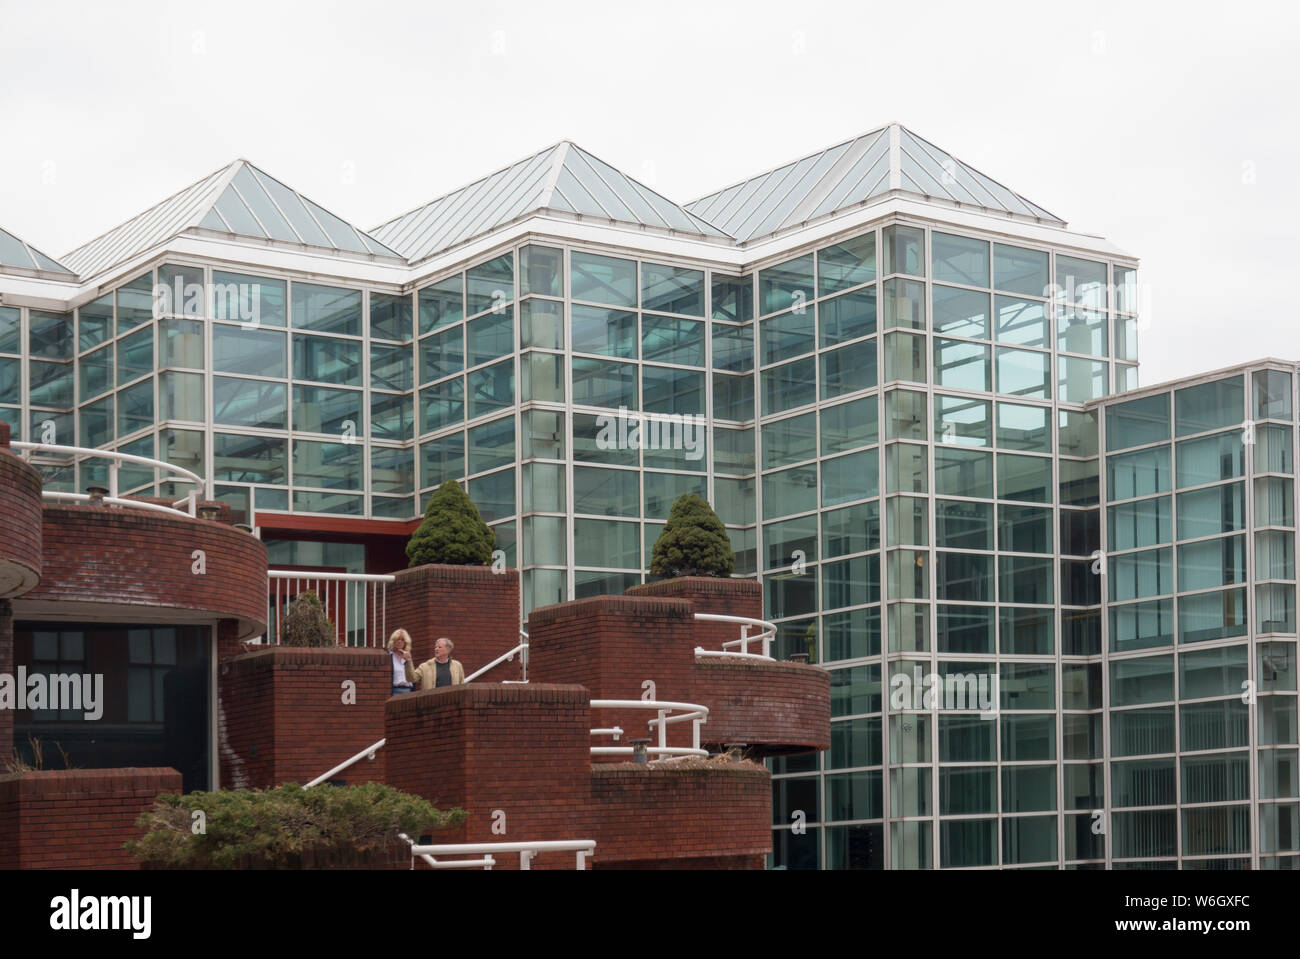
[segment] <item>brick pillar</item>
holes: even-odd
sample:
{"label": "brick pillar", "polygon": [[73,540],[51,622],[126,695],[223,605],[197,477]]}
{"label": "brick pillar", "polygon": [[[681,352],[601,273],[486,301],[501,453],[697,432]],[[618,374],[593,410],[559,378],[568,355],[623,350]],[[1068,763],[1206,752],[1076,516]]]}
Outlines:
{"label": "brick pillar", "polygon": [[[453,658],[461,662],[468,675],[515,647],[520,641],[519,572],[513,568],[495,572],[491,567],[455,566],[431,564],[396,572],[396,582],[387,588],[385,627],[388,633],[400,627],[411,635],[416,666],[433,657],[433,645],[439,637],[449,637],[455,645]],[[522,678],[519,656],[477,679],[481,682],[497,682]]]}
{"label": "brick pillar", "polygon": [[[534,609],[530,617],[530,682],[578,682],[590,689],[592,699],[691,701],[695,641],[692,604],[684,600],[634,596],[601,596]],[[628,738],[653,737],[646,725],[656,714],[646,710],[594,709],[593,726],[601,728],[621,727],[626,733],[618,743],[609,738],[593,739],[595,745],[625,745]],[[689,745],[690,723],[678,723],[670,727],[669,745]],[[646,681],[654,683],[652,697]]]}
{"label": "brick pillar", "polygon": [[[595,838],[591,833],[590,721],[589,694],[582,686],[535,684],[469,684],[397,696],[387,700],[385,759],[388,785],[424,797],[440,809],[463,808],[469,815],[463,826],[434,835],[434,842],[498,842]],[[543,853],[533,863],[534,868],[574,868],[573,853]],[[498,868],[517,868],[518,855],[498,856]]]}

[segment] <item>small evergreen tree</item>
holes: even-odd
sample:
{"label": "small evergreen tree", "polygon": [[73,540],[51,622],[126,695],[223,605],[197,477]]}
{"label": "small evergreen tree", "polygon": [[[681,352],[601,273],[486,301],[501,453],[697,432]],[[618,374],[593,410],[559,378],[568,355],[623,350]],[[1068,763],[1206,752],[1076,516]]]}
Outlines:
{"label": "small evergreen tree", "polygon": [[300,594],[294,599],[284,620],[281,644],[287,646],[310,647],[331,647],[337,645],[335,628],[325,612],[315,591],[307,591]]}
{"label": "small evergreen tree", "polygon": [[456,480],[447,480],[430,497],[423,521],[407,543],[406,552],[412,567],[428,564],[471,565],[488,565],[495,547],[495,534],[483,521],[479,512]]}
{"label": "small evergreen tree", "polygon": [[653,547],[650,571],[652,575],[666,577],[697,575],[710,576],[730,576],[734,568],[734,555],[724,526],[708,502],[696,494],[685,494],[674,502],[666,525]]}

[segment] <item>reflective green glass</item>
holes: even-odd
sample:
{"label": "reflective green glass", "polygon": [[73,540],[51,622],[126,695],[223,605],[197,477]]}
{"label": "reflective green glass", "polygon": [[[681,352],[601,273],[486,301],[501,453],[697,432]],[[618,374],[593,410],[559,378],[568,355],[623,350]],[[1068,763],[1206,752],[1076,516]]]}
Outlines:
{"label": "reflective green glass", "polygon": [[[1174,601],[1169,599],[1113,607],[1110,612],[1111,651],[1132,650],[1172,644],[1173,640]],[[1143,586],[1139,582],[1138,586],[1128,585],[1124,590],[1130,593]],[[1132,570],[1126,570],[1126,575],[1133,576]],[[1148,577],[1155,574],[1148,568]],[[1164,584],[1165,592],[1170,588]]]}
{"label": "reflective green glass", "polygon": [[159,375],[159,385],[160,417],[165,420],[173,419],[200,422],[204,422],[203,374],[166,371]]}
{"label": "reflective green glass", "polygon": [[564,311],[562,303],[536,299],[526,299],[520,305],[520,334],[522,346],[552,349],[563,349],[565,344],[564,329]]}
{"label": "reflective green glass", "polygon": [[[1170,497],[1165,496],[1137,501],[1108,508],[1108,545],[1112,551],[1124,550],[1170,542],[1173,538],[1172,517]],[[1182,515],[1182,508],[1180,499],[1180,524]]]}
{"label": "reflective green glass", "polygon": [[954,767],[942,766],[939,771],[940,793],[940,814],[996,813],[997,771],[995,766],[977,767]]}
{"label": "reflective green glass", "polygon": [[[1054,614],[1049,610],[1008,607],[999,607],[999,650],[1004,655],[1051,655],[1055,652],[1054,635]],[[1004,600],[1013,599],[1014,596],[1001,596]]]}
{"label": "reflective green glass", "polygon": [[704,317],[704,275],[702,271],[642,262],[642,309]]}
{"label": "reflective green glass", "polygon": [[293,465],[294,485],[342,490],[358,490],[364,487],[363,443],[350,444],[304,440],[294,440]]}
{"label": "reflective green glass", "polygon": [[154,363],[153,328],[149,327],[132,334],[119,341],[117,355],[117,383],[121,385],[141,375],[154,372]]}
{"label": "reflective green glass", "polygon": [[717,319],[745,323],[753,319],[753,277],[731,277],[714,273],[712,279],[712,318]]}
{"label": "reflective green glass", "polygon": [[927,447],[909,443],[893,443],[886,446],[886,493],[925,493],[928,487],[927,466]]}
{"label": "reflective green glass", "polygon": [[1108,498],[1112,501],[1167,492],[1171,489],[1172,481],[1169,446],[1162,446],[1130,453],[1107,456],[1108,480]]}
{"label": "reflective green glass", "polygon": [[882,285],[884,329],[902,328],[924,330],[926,326],[926,311],[925,284],[917,281],[896,278],[885,281]]}
{"label": "reflective green glass", "polygon": [[1255,471],[1261,473],[1268,472],[1293,473],[1293,428],[1269,425],[1258,428],[1256,432],[1254,463]]}
{"label": "reflective green glass", "polygon": [[810,306],[763,319],[759,324],[762,359],[762,364],[769,364],[810,352],[815,348],[815,311]]}
{"label": "reflective green glass", "polygon": [[467,366],[473,366],[488,362],[512,353],[514,349],[513,309],[508,306],[476,318],[466,324],[466,340]]}
{"label": "reflective green glass", "polygon": [[421,444],[421,472],[420,483],[422,488],[435,487],[449,479],[459,480],[464,476],[465,470],[464,434],[460,432]]}
{"label": "reflective green glass", "polygon": [[763,415],[771,415],[814,402],[816,398],[816,359],[812,356],[783,365],[770,368],[762,372],[763,394]]}
{"label": "reflective green glass", "polygon": [[536,400],[550,402],[563,402],[565,398],[564,360],[563,355],[530,351],[521,356],[520,367],[522,384],[521,393],[522,401]]}
{"label": "reflective green glass", "polygon": [[563,295],[563,250],[533,245],[527,245],[520,250],[520,292],[522,297],[531,294],[559,297]]}
{"label": "reflective green glass", "polygon": [[464,420],[465,416],[465,394],[463,378],[459,377],[419,390],[420,428],[421,433],[431,432]]}
{"label": "reflective green glass", "polygon": [[1112,707],[1168,701],[1174,698],[1174,666],[1172,654],[1112,661],[1110,665],[1111,703]]}
{"label": "reflective green glass", "polygon": [[699,367],[704,366],[704,341],[705,323],[677,318],[655,316],[647,314],[642,317],[642,359],[649,361]]}
{"label": "reflective green glass", "polygon": [[936,553],[936,599],[959,602],[991,602],[993,598],[992,556],[987,554],[961,553],[940,552]]}
{"label": "reflective green glass", "polygon": [[360,391],[335,389],[324,387],[295,385],[294,389],[293,430],[302,432],[327,433],[355,437],[364,435],[364,412],[362,408],[364,394]]}
{"label": "reflective green glass", "polygon": [[1117,602],[1160,595],[1173,591],[1172,549],[1165,548],[1110,557],[1109,570],[1110,601]]}
{"label": "reflective green glass", "polygon": [[408,295],[399,295],[379,293],[370,293],[370,334],[372,338],[402,341],[411,339],[413,333],[412,318],[412,298]]}
{"label": "reflective green glass", "polygon": [[1170,439],[1170,401],[1168,393],[1159,393],[1151,396],[1109,406],[1106,410],[1107,438],[1107,450],[1116,450]]}
{"label": "reflective green glass", "polygon": [[878,439],[878,402],[875,396],[870,396],[822,409],[819,414],[822,456],[876,443]]}
{"label": "reflective green glass", "polygon": [[960,501],[939,500],[936,504],[936,546],[965,549],[993,550],[993,523],[992,504]]}
{"label": "reflective green glass", "polygon": [[637,307],[637,263],[632,260],[608,257],[574,250],[570,255],[572,299],[621,306]]}
{"label": "reflective green glass", "polygon": [[[1170,706],[1152,709],[1127,710],[1111,713],[1111,751],[1113,756],[1127,756],[1173,752],[1175,747],[1174,707]],[[1170,657],[1161,657],[1166,661]]]}
{"label": "reflective green glass", "polygon": [[642,405],[646,412],[679,415],[702,415],[704,411],[704,390],[705,375],[702,371],[684,370],[647,364],[642,367]]}
{"label": "reflective green glass", "polygon": [[216,323],[212,325],[213,367],[215,371],[259,376],[286,377],[286,345],[284,333],[275,331],[251,329]]}
{"label": "reflective green glass", "polygon": [[109,344],[81,358],[79,365],[80,400],[93,399],[113,387],[114,344]]}
{"label": "reflective green glass", "polygon": [[216,376],[213,379],[213,422],[224,425],[277,429],[284,429],[287,424],[286,384]]}
{"label": "reflective green glass", "polygon": [[925,276],[924,230],[920,228],[895,224],[884,228],[882,241],[883,253],[883,271],[885,275],[893,273],[903,273],[915,276]]}
{"label": "reflective green glass", "polygon": [[204,364],[203,329],[203,322],[172,318],[160,320],[159,368],[170,366],[179,367],[202,368]]}
{"label": "reflective green glass", "polygon": [[398,346],[381,344],[373,344],[370,349],[370,367],[371,387],[376,389],[395,390],[410,390],[413,385],[412,378],[412,352],[409,345]]}
{"label": "reflective green glass", "polygon": [[152,318],[153,314],[153,277],[151,272],[143,275],[119,288],[116,292],[117,320],[117,333],[123,333]]}
{"label": "reflective green glass", "polygon": [[885,409],[886,439],[912,439],[923,440],[927,439],[927,403],[926,394],[918,391],[892,390],[885,394]]}
{"label": "reflective green glass", "polygon": [[886,532],[886,542],[887,546],[908,545],[927,545],[929,541],[928,501],[924,498],[908,497],[892,497],[885,502]]}
{"label": "reflective green glass", "polygon": [[713,365],[715,369],[736,372],[740,372],[753,369],[754,354],[753,331],[752,326],[733,326],[715,323],[712,332]]}
{"label": "reflective green glass", "polygon": [[464,327],[458,326],[420,340],[421,374],[421,381],[425,382],[438,379],[460,371],[464,366],[464,348],[463,341]]}
{"label": "reflective green glass", "polygon": [[[110,293],[94,301],[82,305],[78,311],[78,350],[83,352],[101,344],[113,335],[114,296]],[[40,338],[46,345],[46,351],[37,351],[38,339],[35,328],[37,324],[33,322],[33,329],[31,337],[32,355],[44,355],[48,350],[48,339],[45,335]],[[46,324],[47,328],[53,324]],[[48,353],[53,356],[58,354]]]}
{"label": "reflective green glass", "polygon": [[1001,393],[1036,398],[1048,398],[1048,385],[1050,374],[1050,354],[998,347],[996,351],[996,390]]}
{"label": "reflective green glass", "polygon": [[282,485],[287,482],[287,463],[288,455],[287,440],[280,438],[258,437],[220,433],[213,433],[214,475],[217,481],[249,482]]}
{"label": "reflective green glass", "polygon": [[165,264],[158,269],[159,296],[157,307],[160,316],[171,315],[193,317],[205,316],[204,272],[202,267]]}
{"label": "reflective green glass", "polygon": [[1254,415],[1258,418],[1269,418],[1290,419],[1292,412],[1292,391],[1291,374],[1276,370],[1261,370],[1253,374],[1254,392]]}
{"label": "reflective green glass", "polygon": [[822,513],[822,547],[824,556],[830,557],[879,548],[880,543],[879,502],[871,501]]}
{"label": "reflective green glass", "polygon": [[1050,423],[1050,409],[1046,407],[1026,406],[999,403],[997,414],[998,419],[997,430],[998,446],[1004,449],[1050,453],[1052,449]]}
{"label": "reflective green glass", "polygon": [[865,499],[879,494],[878,458],[875,450],[865,450],[822,461],[822,507],[830,507],[856,499]]}
{"label": "reflective green glass", "polygon": [[1088,307],[1103,309],[1107,308],[1107,264],[1057,254],[1056,260],[1056,288],[1053,292],[1054,298]]}
{"label": "reflective green glass", "polygon": [[934,427],[936,439],[941,443],[968,446],[992,446],[991,402],[971,399],[963,397],[936,395],[935,400],[935,420]]}
{"label": "reflective green glass", "polygon": [[876,292],[875,286],[827,299],[817,306],[820,323],[820,345],[824,347],[833,345],[876,332],[877,321]]}
{"label": "reflective green glass", "polygon": [[1149,759],[1111,763],[1111,780],[1112,804],[1119,807],[1150,806],[1176,803],[1176,779],[1174,758],[1162,759]]}
{"label": "reflective green glass", "polygon": [[999,530],[999,550],[1015,552],[1052,553],[1052,510],[1042,508],[1002,504],[998,506]]}
{"label": "reflective green glass", "polygon": [[1246,418],[1243,377],[1239,375],[1233,377],[1175,391],[1175,430],[1177,437],[1229,426],[1240,427]]}
{"label": "reflective green glass", "polygon": [[872,232],[817,251],[817,264],[819,283],[819,295],[825,296],[876,279],[876,234]]}
{"label": "reflective green glass", "polygon": [[[483,519],[488,523],[512,515],[516,512],[515,487],[515,469],[507,469],[484,475],[468,481],[468,493],[471,499],[478,507]],[[498,546],[507,550],[507,563],[513,545],[504,541],[504,534],[512,531],[513,523],[509,527],[503,526],[492,527],[498,538]]]}
{"label": "reflective green glass", "polygon": [[359,336],[361,332],[362,295],[360,291],[296,282],[292,283],[292,315],[294,328],[319,332]]}
{"label": "reflective green glass", "polygon": [[931,251],[934,281],[982,287],[989,287],[989,244],[985,241],[937,232],[931,234]]}
{"label": "reflective green glass", "polygon": [[808,413],[765,424],[762,429],[763,469],[769,469],[815,458],[817,454],[816,413]]}
{"label": "reflective green glass", "polygon": [[994,297],[995,321],[995,337],[999,342],[1027,346],[1046,347],[1048,336],[1045,303],[999,295]]}
{"label": "reflective green glass", "polygon": [[694,494],[702,498],[706,496],[705,481],[703,475],[691,475],[645,471],[643,475],[644,495],[644,514],[646,518],[667,519],[672,505],[681,495]]}
{"label": "reflective green glass", "polygon": [[357,341],[330,337],[295,334],[293,338],[293,377],[298,380],[309,380],[345,386],[362,386],[361,344]]}
{"label": "reflective green glass", "polygon": [[879,554],[873,554],[824,564],[822,568],[822,608],[827,610],[880,602]]}
{"label": "reflective green glass", "polygon": [[126,435],[139,429],[151,427],[155,423],[154,410],[154,384],[151,377],[119,392],[117,406],[118,425],[117,432],[119,436]]}
{"label": "reflective green glass", "polygon": [[636,471],[610,470],[584,466],[574,468],[573,474],[574,492],[574,512],[579,513],[615,516],[638,516],[640,507],[639,477]]}
{"label": "reflective green glass", "polygon": [[814,266],[813,253],[763,270],[759,274],[759,290],[760,314],[765,315],[792,308],[805,309],[805,304],[810,304],[815,295],[813,278]]}
{"label": "reflective green glass", "polygon": [[993,272],[995,289],[1032,296],[1043,297],[1048,295],[1048,256],[1046,252],[994,243]]}
{"label": "reflective green glass", "polygon": [[877,365],[876,342],[873,338],[821,354],[820,359],[822,380],[821,395],[824,400],[873,387],[877,384]]}
{"label": "reflective green glass", "polygon": [[1107,318],[1105,313],[1072,307],[1058,306],[1056,310],[1057,340],[1057,348],[1061,351],[1086,354],[1099,357],[1107,357]]}
{"label": "reflective green glass", "polygon": [[284,327],[286,323],[286,281],[254,276],[213,270],[213,317],[218,320],[238,321],[257,327]]}
{"label": "reflective green glass", "polygon": [[1100,361],[1087,360],[1076,357],[1058,356],[1058,399],[1064,402],[1081,403],[1106,395],[1108,391],[1108,380],[1107,363]]}
{"label": "reflective green glass", "polygon": [[818,482],[816,466],[804,466],[767,474],[763,478],[763,514],[765,519],[814,510],[818,504]]}
{"label": "reflective green glass", "polygon": [[[1047,811],[1056,809],[1056,765],[1047,765],[1002,767],[1002,811],[1007,812]],[[1055,846],[1054,841],[1051,849],[1039,853],[1040,858],[1055,859]],[[1006,820],[1012,826],[1021,820]],[[1055,821],[1053,816],[1049,821],[1054,825]]]}
{"label": "reflective green glass", "polygon": [[468,400],[467,417],[471,419],[489,413],[504,409],[512,405],[514,401],[514,363],[512,359],[466,374],[466,395]]}
{"label": "reflective green glass", "polygon": [[376,393],[371,394],[370,417],[370,431],[373,438],[397,441],[410,440],[414,434],[414,420],[415,416],[413,398],[409,393],[403,395]]}
{"label": "reflective green glass", "polygon": [[514,298],[514,277],[513,254],[507,253],[494,259],[471,267],[466,273],[466,316],[473,316],[488,310],[499,312]]}
{"label": "reflective green glass", "polygon": [[1051,459],[1034,457],[1006,454],[997,454],[998,498],[1051,503],[1052,497]]}
{"label": "reflective green glass", "polygon": [[935,450],[935,472],[936,492],[940,494],[989,498],[993,498],[993,456],[989,453],[946,446],[937,446]]}
{"label": "reflective green glass", "polygon": [[591,353],[608,356],[635,359],[637,355],[637,313],[574,305],[571,311],[572,344],[574,352]]}
{"label": "reflective green glass", "polygon": [[942,286],[937,284],[932,287],[933,310],[932,315],[932,327],[935,332],[960,337],[979,339],[989,339],[989,294]]}
{"label": "reflective green glass", "polygon": [[998,597],[1000,602],[1023,604],[1051,604],[1053,600],[1053,567],[1051,558],[1012,556],[1000,556],[999,561],[999,574]]}
{"label": "reflective green glass", "polygon": [[505,417],[467,430],[468,446],[468,473],[472,474],[488,470],[514,462],[515,458],[515,430],[513,417]]}
{"label": "reflective green glass", "polygon": [[420,290],[418,294],[419,322],[419,333],[424,334],[463,319],[464,311],[462,274],[457,274]]}

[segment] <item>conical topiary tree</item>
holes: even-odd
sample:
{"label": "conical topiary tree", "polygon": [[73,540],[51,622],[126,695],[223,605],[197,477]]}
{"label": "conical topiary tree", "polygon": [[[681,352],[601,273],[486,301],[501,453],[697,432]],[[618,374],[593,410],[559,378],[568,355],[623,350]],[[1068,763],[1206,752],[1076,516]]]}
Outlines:
{"label": "conical topiary tree", "polygon": [[406,552],[412,567],[428,564],[469,565],[488,565],[496,545],[494,532],[484,523],[478,510],[456,480],[447,480],[434,492],[426,509],[424,519],[407,543]]}
{"label": "conical topiary tree", "polygon": [[325,611],[315,591],[307,591],[298,595],[293,601],[284,619],[281,642],[284,646],[313,647],[330,647],[338,645],[335,628]]}
{"label": "conical topiary tree", "polygon": [[666,525],[653,547],[650,571],[652,575],[666,577],[697,575],[710,576],[730,576],[734,568],[734,554],[723,524],[706,500],[696,494],[685,494],[674,502]]}

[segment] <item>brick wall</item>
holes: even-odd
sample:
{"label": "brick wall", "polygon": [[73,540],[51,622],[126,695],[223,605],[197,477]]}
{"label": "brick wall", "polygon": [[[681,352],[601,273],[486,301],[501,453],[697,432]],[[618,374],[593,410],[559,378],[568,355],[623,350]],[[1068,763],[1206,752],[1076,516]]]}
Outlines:
{"label": "brick wall", "polygon": [[137,818],[152,807],[158,794],[182,792],[182,775],[172,768],[122,768],[99,770],[38,771],[0,776],[0,869],[31,868],[60,869],[111,869],[136,868],[136,863],[122,848],[122,843],[142,835],[135,825]]}
{"label": "brick wall", "polygon": [[[221,719],[219,750],[223,788],[264,788],[288,782],[306,783],[384,737],[384,706],[391,693],[391,667],[387,651],[361,648],[322,648],[274,647],[237,656],[220,665],[219,687]],[[384,781],[385,750],[379,750],[375,760],[362,760],[337,777],[347,782]],[[345,703],[343,682],[355,682],[354,703]]]}
{"label": "brick wall", "polygon": [[[590,689],[592,699],[657,700],[692,702],[691,695],[695,642],[692,605],[685,600],[634,596],[601,596],[534,609],[530,616],[530,682],[576,682]],[[626,732],[622,740],[601,739],[603,745],[625,745],[628,738],[658,737],[648,731],[647,723],[656,714],[643,710],[600,709],[593,712],[593,725],[602,728],[619,726]],[[690,744],[689,722],[671,725],[668,744],[682,747]],[[642,687],[646,681],[654,682],[654,696]]]}
{"label": "brick wall", "polygon": [[[470,816],[461,827],[435,835],[434,842],[493,842],[592,838],[590,815],[590,715],[587,690],[575,685],[530,684],[526,685],[473,684],[393,697],[387,704],[386,726],[387,782],[395,788],[425,797],[440,809],[464,808]],[[533,862],[533,868],[574,868],[573,853],[542,853]],[[518,854],[498,856],[498,868],[518,868]],[[495,809],[505,813],[505,834],[493,832]]]}
{"label": "brick wall", "polygon": [[0,422],[0,598],[16,596],[26,592],[35,586],[40,578],[42,566],[42,538],[41,499],[42,483],[38,472],[10,451],[8,425]]}
{"label": "brick wall", "polygon": [[670,764],[626,764],[597,766],[592,769],[592,811],[598,844],[594,864],[598,868],[762,868],[763,858],[771,849],[771,785],[768,770],[751,763],[687,762]]}
{"label": "brick wall", "polygon": [[[388,632],[404,627],[412,638],[415,665],[433,657],[433,645],[439,637],[447,636],[455,645],[453,657],[463,664],[467,676],[520,643],[519,571],[510,568],[494,574],[491,567],[450,566],[433,564],[397,571],[395,583],[387,586],[386,625]],[[481,683],[521,679],[519,657],[502,664],[478,679]]]}
{"label": "brick wall", "polygon": [[[693,602],[694,612],[761,619],[762,614],[762,586],[756,580],[709,577],[679,577],[631,587],[625,593],[630,596],[648,596],[684,599]],[[741,626],[737,624],[713,623],[697,621],[695,625],[696,644],[707,650],[722,650],[722,643],[741,638]],[[762,653],[761,645],[753,644],[748,651]],[[755,635],[759,630],[751,629],[750,634]]]}
{"label": "brick wall", "polygon": [[[251,535],[219,522],[149,513],[129,509],[44,506],[44,569],[40,585],[20,599],[19,617],[41,619],[43,611],[58,607],[60,614],[76,613],[79,606],[87,619],[95,619],[96,604],[204,613],[210,619],[229,618],[239,620],[241,636],[254,636],[265,631],[267,614],[266,547]],[[195,549],[205,553],[205,573],[193,571]]]}
{"label": "brick wall", "polygon": [[702,742],[718,746],[730,743],[745,743],[750,747],[749,756],[766,756],[828,749],[830,745],[830,673],[819,667],[805,664],[753,661],[719,657],[701,659],[695,666],[693,700],[710,706],[709,720],[702,728]]}

